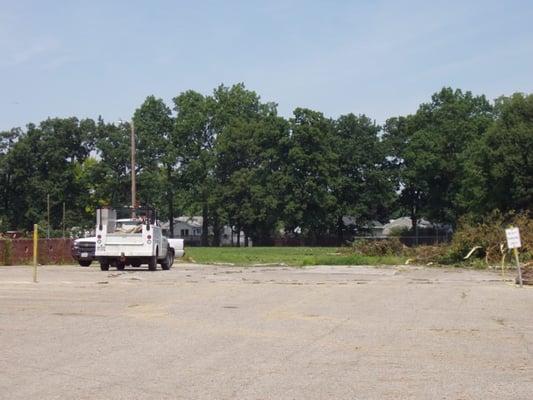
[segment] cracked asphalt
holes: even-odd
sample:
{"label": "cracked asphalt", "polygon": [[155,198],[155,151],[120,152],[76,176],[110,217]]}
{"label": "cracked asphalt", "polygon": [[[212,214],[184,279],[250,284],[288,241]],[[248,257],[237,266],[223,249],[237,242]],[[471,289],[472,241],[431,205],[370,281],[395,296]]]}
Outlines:
{"label": "cracked asphalt", "polygon": [[54,266],[39,267],[39,284],[31,283],[31,267],[0,267],[0,399],[408,399],[533,399],[533,287],[517,288],[494,271],[410,267],[324,267],[296,268],[265,266],[233,267],[178,264],[172,270],[152,272],[139,270],[101,272],[98,267]]}

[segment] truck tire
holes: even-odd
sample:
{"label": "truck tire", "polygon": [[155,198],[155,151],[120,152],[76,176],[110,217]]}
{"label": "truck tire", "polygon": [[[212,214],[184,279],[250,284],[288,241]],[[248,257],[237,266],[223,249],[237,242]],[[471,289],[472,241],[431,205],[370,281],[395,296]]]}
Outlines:
{"label": "truck tire", "polygon": [[106,259],[102,259],[98,261],[100,262],[100,267],[102,271],[108,271],[109,269],[109,261]]}
{"label": "truck tire", "polygon": [[153,256],[149,258],[148,265],[148,269],[151,271],[155,271],[157,266],[157,256]]}
{"label": "truck tire", "polygon": [[132,267],[135,268],[139,268],[141,264],[139,261],[132,261],[131,264]]}
{"label": "truck tire", "polygon": [[84,267],[88,267],[90,266],[92,261],[90,260],[80,260],[79,263],[80,266]]}
{"label": "truck tire", "polygon": [[173,249],[169,249],[169,270],[172,267],[174,262],[175,258],[174,250]]}
{"label": "truck tire", "polygon": [[167,250],[167,254],[165,258],[161,263],[162,269],[165,270],[169,270],[171,267],[173,263],[174,259],[173,252],[170,247]]}
{"label": "truck tire", "polygon": [[125,268],[125,263],[120,261],[118,261],[116,265],[116,269],[120,271],[124,270]]}
{"label": "truck tire", "polygon": [[175,254],[173,249],[171,248],[169,249],[170,257],[169,267],[170,269],[173,265],[175,258]]}

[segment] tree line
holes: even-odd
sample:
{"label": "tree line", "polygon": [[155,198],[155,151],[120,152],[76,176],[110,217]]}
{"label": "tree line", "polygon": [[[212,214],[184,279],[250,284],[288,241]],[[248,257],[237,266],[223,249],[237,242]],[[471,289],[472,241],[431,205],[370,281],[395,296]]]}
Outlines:
{"label": "tree line", "polygon": [[[531,210],[533,199],[533,96],[518,93],[492,101],[467,91],[443,88],[411,115],[390,118],[381,126],[364,114],[349,114],[331,118],[316,110],[296,107],[291,118],[280,117],[275,103],[263,102],[258,94],[241,84],[230,86],[220,85],[209,96],[190,90],[176,96],[171,107],[154,96],[148,96],[133,115],[137,146],[138,201],[158,207],[162,221],[181,215],[203,215],[204,226],[202,242],[207,245],[208,225],[214,230],[212,244],[217,246],[222,225],[229,225],[251,237],[255,243],[269,244],[278,232],[304,236],[312,243],[325,235],[336,236],[340,243],[353,229],[364,230],[369,221],[407,215],[414,221],[423,217],[435,222],[456,224],[460,217],[480,218],[492,211]],[[100,205],[120,206],[130,204],[130,123],[73,118],[55,118],[0,133],[0,229],[30,229],[33,223],[47,224],[47,195],[51,204],[51,229],[60,229],[66,204],[66,226],[88,227],[94,225],[94,211]],[[342,216],[351,216],[356,226],[345,226]]]}

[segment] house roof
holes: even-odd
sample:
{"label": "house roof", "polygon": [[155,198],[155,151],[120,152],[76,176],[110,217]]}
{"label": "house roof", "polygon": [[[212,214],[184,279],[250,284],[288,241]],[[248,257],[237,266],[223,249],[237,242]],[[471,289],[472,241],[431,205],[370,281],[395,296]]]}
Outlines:
{"label": "house roof", "polygon": [[[174,223],[180,222],[185,224],[192,228],[200,228],[202,227],[203,219],[201,216],[181,216],[174,219]],[[164,229],[168,229],[169,227],[169,222],[165,222],[160,225]]]}
{"label": "house roof", "polygon": [[180,222],[185,223],[193,227],[202,227],[203,223],[203,217],[201,216],[181,216],[174,219],[174,222]]}
{"label": "house roof", "polygon": [[[410,217],[404,216],[406,217],[401,217],[397,219],[393,219],[388,223],[383,226],[383,234],[386,235],[391,234],[392,230],[399,229],[412,229],[412,221]],[[419,219],[417,224],[419,228],[432,228],[434,224],[424,219]]]}
{"label": "house roof", "polygon": [[[356,224],[356,218],[352,216],[343,216],[342,219],[344,225],[347,226],[355,226]],[[370,221],[363,226],[366,228],[374,228],[372,229],[384,227],[383,226],[383,224],[376,220],[371,220],[373,221]]]}

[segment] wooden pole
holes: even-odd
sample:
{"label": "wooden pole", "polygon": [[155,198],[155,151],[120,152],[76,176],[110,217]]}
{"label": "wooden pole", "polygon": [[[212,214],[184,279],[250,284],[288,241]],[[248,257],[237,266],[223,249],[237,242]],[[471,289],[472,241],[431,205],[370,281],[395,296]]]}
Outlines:
{"label": "wooden pole", "polygon": [[38,250],[38,225],[34,223],[33,242],[33,282],[37,284],[37,270]]}
{"label": "wooden pole", "polygon": [[513,250],[517,267],[518,273],[518,278],[520,287],[523,287],[523,282],[522,278],[521,267],[519,262],[519,258],[517,248],[513,248]]}
{"label": "wooden pole", "polygon": [[136,207],[136,164],[135,155],[136,151],[135,142],[135,136],[134,123],[132,118],[131,125],[131,200],[132,208]]}

